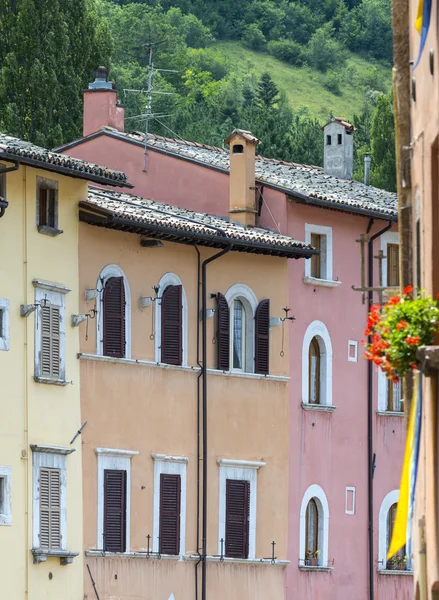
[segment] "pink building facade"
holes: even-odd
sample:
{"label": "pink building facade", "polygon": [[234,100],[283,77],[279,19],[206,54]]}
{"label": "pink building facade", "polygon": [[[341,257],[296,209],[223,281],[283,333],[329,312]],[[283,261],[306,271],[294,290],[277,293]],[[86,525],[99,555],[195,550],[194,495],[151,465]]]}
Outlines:
{"label": "pink building facade", "polygon": [[[290,346],[289,479],[288,565],[285,572],[285,599],[290,600],[387,600],[412,598],[411,558],[398,569],[386,561],[388,538],[392,525],[392,512],[397,501],[404,442],[404,420],[398,390],[389,390],[386,380],[374,370],[372,381],[372,410],[369,430],[368,369],[361,343],[367,315],[367,302],[362,304],[362,294],[351,287],[361,283],[359,235],[367,233],[370,237],[388,226],[388,230],[374,241],[373,256],[381,249],[386,257],[394,256],[398,244],[396,196],[360,183],[330,175],[348,167],[353,155],[349,149],[355,134],[348,124],[335,120],[326,125],[324,133],[326,173],[320,168],[288,164],[258,157],[256,163],[255,208],[259,225],[319,246],[320,261],[289,261],[289,316],[295,315],[295,322],[288,321]],[[199,212],[227,216],[229,209],[229,154],[227,150],[153,136],[149,137],[144,170],[144,136],[138,132],[127,134],[107,126],[111,122],[98,110],[96,98],[105,99],[105,92],[87,93],[85,107],[86,137],[60,148],[63,153],[125,171],[136,195]],[[383,266],[383,285],[393,285],[391,258],[385,258]],[[369,528],[373,530],[373,547],[370,553]],[[93,99],[91,114],[87,97]],[[99,115],[93,128],[92,115]],[[109,103],[102,101],[104,114]]]}

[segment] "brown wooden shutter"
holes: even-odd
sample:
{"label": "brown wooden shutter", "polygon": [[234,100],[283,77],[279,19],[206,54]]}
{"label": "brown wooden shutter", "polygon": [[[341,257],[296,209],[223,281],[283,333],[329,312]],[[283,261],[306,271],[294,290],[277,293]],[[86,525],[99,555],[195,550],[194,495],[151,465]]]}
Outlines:
{"label": "brown wooden shutter", "polygon": [[61,491],[60,470],[51,468],[40,468],[40,547],[47,549],[57,549],[61,548],[61,526],[60,517]]}
{"label": "brown wooden shutter", "polygon": [[269,374],[269,340],[270,318],[270,299],[262,300],[256,309],[255,322],[255,372],[261,374]]}
{"label": "brown wooden shutter", "polygon": [[[311,260],[311,277],[317,278],[321,278],[321,254],[313,255],[310,260]],[[312,233],[311,236],[311,245],[317,250],[321,253],[321,235]]]}
{"label": "brown wooden shutter", "polygon": [[41,307],[41,375],[45,377],[60,378],[60,308],[47,304]]}
{"label": "brown wooden shutter", "polygon": [[180,521],[181,499],[181,479],[180,475],[172,474],[160,474],[160,529],[159,533],[160,539],[160,554],[178,555],[180,551]]}
{"label": "brown wooden shutter", "polygon": [[161,362],[167,364],[182,365],[182,285],[176,285],[174,286],[169,286],[164,290],[161,301]]}
{"label": "brown wooden shutter", "polygon": [[104,550],[110,552],[125,552],[126,548],[126,470],[104,470]]}
{"label": "brown wooden shutter", "polygon": [[389,287],[399,286],[399,244],[387,244],[387,283]]}
{"label": "brown wooden shutter", "polygon": [[230,367],[230,313],[227,301],[224,295],[218,292],[217,297],[217,361],[219,370],[229,371]]}
{"label": "brown wooden shutter", "polygon": [[123,277],[115,277],[109,279],[105,284],[103,296],[103,355],[120,358],[125,357],[125,347],[126,343],[125,330],[126,326],[125,321],[125,293]]}
{"label": "brown wooden shutter", "polygon": [[248,558],[249,550],[249,524],[250,502],[250,482],[241,480],[232,480],[228,479],[226,482],[226,527],[225,556],[233,558]]}

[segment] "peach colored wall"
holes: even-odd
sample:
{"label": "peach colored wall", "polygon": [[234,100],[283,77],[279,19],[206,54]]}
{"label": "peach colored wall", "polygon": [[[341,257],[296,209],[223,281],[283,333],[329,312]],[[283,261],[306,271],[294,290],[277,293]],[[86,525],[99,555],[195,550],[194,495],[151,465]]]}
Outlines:
{"label": "peach colored wall", "polygon": [[[85,549],[97,548],[97,468],[96,447],[118,448],[139,451],[131,460],[131,550],[146,549],[146,536],[153,533],[153,452],[188,457],[187,490],[186,552],[196,552],[197,377],[196,360],[197,284],[197,255],[193,248],[165,242],[164,248],[142,249],[137,235],[117,232],[80,224],[80,312],[88,311],[94,304],[84,302],[84,289],[95,287],[100,272],[105,265],[115,263],[123,269],[130,285],[132,308],[132,359],[154,361],[153,344],[149,337],[151,332],[151,306],[141,311],[138,307],[138,297],[149,294],[165,272],[174,271],[182,281],[188,299],[188,364],[195,369],[174,368],[113,361],[81,359],[82,418],[89,422],[83,434],[84,509]],[[276,556],[285,559],[287,550],[286,540],[288,463],[288,389],[285,377],[288,373],[288,330],[285,339],[285,356],[280,358],[281,327],[270,332],[272,377],[208,374],[209,407],[208,418],[209,445],[208,458],[208,554],[218,553],[218,458],[267,461],[258,471],[256,552],[258,558],[270,556],[272,539],[276,541]],[[287,260],[234,253],[223,257],[208,267],[208,292],[224,292],[235,283],[247,284],[260,300],[270,297],[272,315],[277,317],[287,301]],[[168,560],[146,562],[138,559],[123,559],[120,568],[131,574],[127,585],[110,583],[110,567],[95,559],[96,578],[101,598],[109,598],[115,585],[121,598],[168,598],[169,570],[176,572],[177,598],[193,598],[194,565],[170,565]],[[283,590],[283,568],[219,566],[208,564],[208,571],[216,574],[215,597],[228,597],[233,576],[237,597],[265,598],[271,589]],[[94,324],[90,321],[89,340],[81,339],[82,353],[94,354],[96,338]],[[150,577],[157,595],[151,596],[141,583]],[[215,319],[208,319],[208,341],[214,338]],[[209,367],[215,368],[214,347],[211,343],[209,350]],[[210,255],[210,250],[201,249],[202,259]]]}

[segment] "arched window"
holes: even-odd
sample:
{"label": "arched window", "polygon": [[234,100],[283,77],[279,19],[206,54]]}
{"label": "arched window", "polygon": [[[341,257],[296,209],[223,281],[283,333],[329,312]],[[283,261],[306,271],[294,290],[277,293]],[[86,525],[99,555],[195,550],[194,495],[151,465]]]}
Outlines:
{"label": "arched window", "polygon": [[322,488],[318,484],[313,484],[308,488],[303,496],[300,513],[300,542],[299,553],[300,565],[305,566],[328,566],[329,520],[329,508],[326,496]]}
{"label": "arched window", "polygon": [[305,333],[302,349],[302,403],[309,404],[332,405],[332,346],[329,334],[325,325],[319,321],[313,321],[308,327]]}
{"label": "arched window", "polygon": [[378,570],[405,570],[411,568],[410,558],[408,554],[405,546],[398,551],[394,556],[387,560],[387,556],[391,540],[394,527],[399,496],[399,490],[394,490],[386,495],[380,507],[379,520],[379,534],[378,557]]}
{"label": "arched window", "polygon": [[187,300],[185,291],[181,281],[178,276],[172,273],[166,273],[160,280],[158,286],[158,300],[155,304],[155,358],[156,362],[173,365],[187,365]]}
{"label": "arched window", "polygon": [[97,284],[98,295],[96,304],[98,313],[96,321],[97,327],[97,354],[117,358],[130,358],[131,344],[131,307],[130,292],[127,280],[122,270],[119,266],[112,264],[105,267],[100,273]]}
{"label": "arched window", "polygon": [[235,298],[233,302],[232,319],[232,368],[238,370],[245,370],[246,358],[246,317],[244,304],[239,298]]}
{"label": "arched window", "polygon": [[321,375],[320,377],[321,366],[320,351],[319,344],[315,336],[311,341],[309,348],[309,402],[315,404],[320,404],[320,387]]}

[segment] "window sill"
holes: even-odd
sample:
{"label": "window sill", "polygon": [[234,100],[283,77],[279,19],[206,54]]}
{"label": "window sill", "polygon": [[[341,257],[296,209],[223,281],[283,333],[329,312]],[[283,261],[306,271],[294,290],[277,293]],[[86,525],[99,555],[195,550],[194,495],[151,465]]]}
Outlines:
{"label": "window sill", "polygon": [[413,576],[413,571],[409,570],[400,570],[384,569],[382,570],[378,570],[378,574],[380,575],[391,576],[395,575],[398,576]]}
{"label": "window sill", "polygon": [[34,377],[34,381],[38,383],[53,385],[61,386],[65,386],[72,383],[72,381],[65,380],[61,379],[54,379],[35,375]]}
{"label": "window sill", "polygon": [[[206,558],[207,562],[221,562],[225,564],[257,565],[272,566],[284,567],[290,564],[290,560],[281,560],[275,559],[274,563],[270,559],[260,558],[256,558],[242,559],[214,556],[207,556]],[[183,559],[189,561],[195,560],[199,561],[201,557],[197,554],[192,554],[190,555],[184,555]]]}
{"label": "window sill", "polygon": [[343,282],[339,281],[329,280],[317,278],[309,276],[305,276],[304,278],[303,276],[303,282],[308,285],[319,287],[328,287],[332,288],[337,287]]}
{"label": "window sill", "polygon": [[66,550],[53,550],[38,548],[33,548],[31,551],[33,555],[33,564],[39,564],[43,562],[46,562],[47,558],[55,557],[56,558],[60,558],[60,564],[64,566],[72,563],[75,557],[79,556],[79,552],[70,552]]}
{"label": "window sill", "polygon": [[208,374],[212,375],[236,378],[253,379],[270,381],[283,382],[288,382],[291,378],[287,376],[275,375],[267,375],[252,373],[241,371],[223,371],[216,369],[209,369],[208,367],[207,372]]}
{"label": "window sill", "polygon": [[300,565],[298,566],[299,570],[307,572],[324,572],[328,573],[333,571],[333,567],[316,566],[304,565]]}
{"label": "window sill", "polygon": [[404,417],[404,412],[400,411],[381,411],[379,410],[375,412],[378,416],[393,417]]}
{"label": "window sill", "polygon": [[302,409],[309,411],[326,412],[332,412],[339,407],[332,405],[324,405],[308,403],[302,402],[301,407],[302,405]]}
{"label": "window sill", "polygon": [[40,234],[46,235],[51,237],[55,237],[63,233],[63,230],[62,230],[44,225],[39,225],[38,224],[37,229]]}
{"label": "window sill", "polygon": [[92,557],[109,558],[136,559],[159,560],[170,560],[179,561],[184,559],[184,556],[180,555],[164,555],[166,554],[159,555],[151,553],[148,554],[146,550],[144,551],[132,552],[134,551],[115,553],[117,552],[105,552],[101,550],[85,550],[85,556]]}

